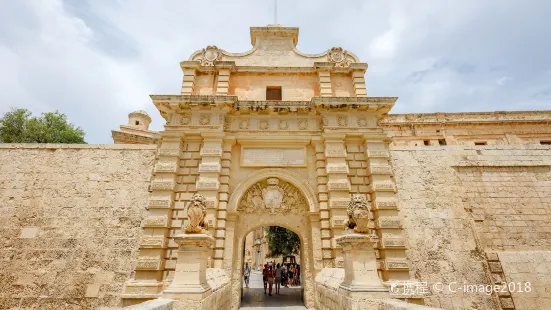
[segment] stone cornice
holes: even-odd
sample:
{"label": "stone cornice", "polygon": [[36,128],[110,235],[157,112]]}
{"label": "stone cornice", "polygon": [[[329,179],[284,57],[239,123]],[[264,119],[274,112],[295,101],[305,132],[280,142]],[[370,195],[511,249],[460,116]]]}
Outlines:
{"label": "stone cornice", "polygon": [[326,70],[332,73],[348,74],[354,71],[360,71],[365,73],[368,67],[368,63],[352,63],[346,67],[339,67],[335,66],[335,63],[329,62],[315,62],[313,66],[304,67],[282,66],[236,66],[234,61],[218,61],[212,66],[202,66],[199,61],[188,61],[190,60],[179,63],[182,70],[187,70],[191,69],[200,72],[216,72],[220,69],[229,69],[233,72],[246,73],[309,73],[313,74],[320,70]]}
{"label": "stone cornice", "polygon": [[392,114],[387,115],[384,119],[379,122],[381,126],[423,125],[460,124],[492,124],[515,123],[551,123],[551,110],[543,111],[524,111],[504,112],[500,111],[488,112],[470,112],[448,113]]}
{"label": "stone cornice", "polygon": [[124,141],[124,143],[128,143],[130,142],[136,144],[156,144],[160,137],[157,133],[155,136],[145,136],[137,134],[118,131],[112,130],[112,136],[115,142],[120,142]]}
{"label": "stone cornice", "polygon": [[185,95],[150,95],[155,105],[163,115],[169,112],[179,113],[183,109],[188,109],[194,107],[224,107],[231,108],[236,111],[247,111],[272,110],[276,112],[295,112],[299,110],[308,110],[315,109],[319,111],[332,111],[359,110],[376,112],[380,114],[384,114],[388,113],[396,101],[397,97],[313,97],[311,101],[239,101],[237,96]]}

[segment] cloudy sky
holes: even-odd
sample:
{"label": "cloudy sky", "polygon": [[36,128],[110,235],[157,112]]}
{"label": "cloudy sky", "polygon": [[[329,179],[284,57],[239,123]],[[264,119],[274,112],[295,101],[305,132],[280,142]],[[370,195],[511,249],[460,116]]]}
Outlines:
{"label": "cloudy sky", "polygon": [[[273,0],[228,1],[132,0],[0,0],[0,114],[8,111],[10,107],[27,108],[35,114],[56,109],[68,115],[70,121],[85,129],[87,143],[112,143],[110,131],[127,122],[127,113],[139,109],[145,109],[153,118],[152,130],[161,130],[163,122],[149,98],[148,94],[178,94],[182,83],[179,62],[188,58],[194,51],[212,44],[231,52],[242,52],[250,49],[249,26],[263,26],[273,23]],[[338,45],[354,53],[370,65],[366,78],[369,96],[400,96],[393,113],[430,112],[532,110],[551,109],[551,0],[417,0],[413,1],[359,0],[324,1],[316,0],[278,0],[278,24],[300,27],[299,50],[308,53],[318,53]]]}

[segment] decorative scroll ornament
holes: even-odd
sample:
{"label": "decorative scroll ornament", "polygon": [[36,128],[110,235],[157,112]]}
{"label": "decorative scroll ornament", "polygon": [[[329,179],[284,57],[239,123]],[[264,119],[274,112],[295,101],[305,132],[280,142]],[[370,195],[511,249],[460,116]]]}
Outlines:
{"label": "decorative scroll ornament", "polygon": [[[349,218],[345,226],[351,229],[358,233],[368,233],[370,230],[369,225],[373,220],[371,213],[371,209],[364,196],[360,195],[352,195],[351,200],[348,206],[347,210]],[[371,236],[373,238],[377,238],[374,229]]]}
{"label": "decorative scroll ornament", "polygon": [[344,50],[340,47],[334,47],[329,50],[328,55],[328,60],[331,62],[335,63],[336,68],[337,67],[347,67],[349,66],[351,62],[347,57],[348,56],[347,51]]}
{"label": "decorative scroll ornament", "polygon": [[200,194],[194,194],[192,197],[187,209],[188,222],[184,229],[186,233],[190,234],[199,233],[205,233],[205,230],[208,229],[208,224],[204,221],[207,213],[207,207],[205,201],[205,197]]}
{"label": "decorative scroll ornament", "polygon": [[246,191],[238,207],[238,210],[246,213],[251,213],[268,212],[272,214],[281,213],[298,213],[305,210],[306,203],[304,198],[300,192],[292,185],[286,182],[280,184],[280,180],[277,178],[269,178],[265,181],[257,183]]}
{"label": "decorative scroll ornament", "polygon": [[214,66],[214,62],[220,60],[222,52],[215,46],[207,46],[206,48],[202,50],[201,55],[200,61],[202,66]]}

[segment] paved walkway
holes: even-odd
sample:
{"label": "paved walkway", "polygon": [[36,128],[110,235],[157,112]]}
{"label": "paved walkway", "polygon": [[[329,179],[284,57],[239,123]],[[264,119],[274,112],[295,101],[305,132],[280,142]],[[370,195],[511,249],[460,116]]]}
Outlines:
{"label": "paved walkway", "polygon": [[280,295],[275,295],[275,283],[272,292],[272,297],[264,293],[262,274],[254,270],[251,274],[249,288],[243,287],[244,295],[241,302],[241,309],[256,310],[262,309],[277,310],[302,310],[306,309],[301,299],[301,288],[299,287],[288,288],[282,287],[280,290]]}

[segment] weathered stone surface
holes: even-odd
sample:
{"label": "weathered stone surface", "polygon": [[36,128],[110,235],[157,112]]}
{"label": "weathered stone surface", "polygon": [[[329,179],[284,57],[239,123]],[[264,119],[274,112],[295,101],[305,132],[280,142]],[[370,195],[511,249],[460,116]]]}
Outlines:
{"label": "weathered stone surface", "polygon": [[26,309],[33,308],[56,309],[96,309],[102,307],[116,307],[121,305],[119,296],[123,283],[128,279],[135,266],[137,251],[141,233],[140,224],[145,214],[148,201],[148,189],[156,148],[151,146],[118,145],[106,146],[82,145],[52,146],[36,145],[0,145],[0,216],[0,308],[6,309],[19,305]]}

